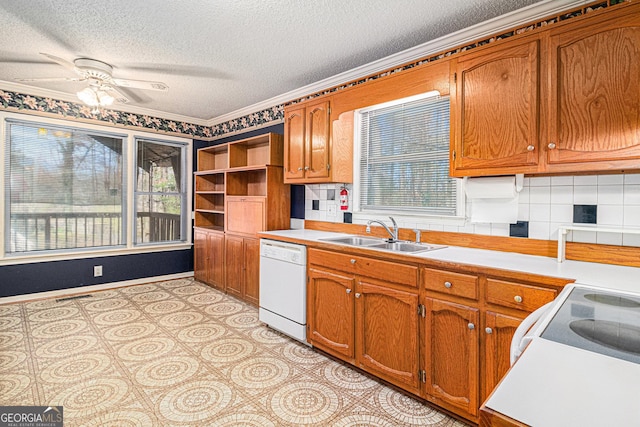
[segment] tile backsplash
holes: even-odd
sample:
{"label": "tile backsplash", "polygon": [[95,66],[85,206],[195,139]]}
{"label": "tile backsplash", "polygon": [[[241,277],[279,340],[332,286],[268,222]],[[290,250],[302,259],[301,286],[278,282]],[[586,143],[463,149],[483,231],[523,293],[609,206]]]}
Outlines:
{"label": "tile backsplash", "polygon": [[[613,175],[594,175],[539,177],[525,178],[523,188],[519,196],[517,223],[513,225],[496,223],[486,224],[473,224],[467,220],[464,225],[456,226],[425,222],[418,224],[405,224],[399,221],[399,226],[405,228],[418,228],[430,230],[502,236],[509,236],[548,240],[557,240],[559,226],[575,223],[617,227],[640,228],[640,174],[615,174]],[[332,222],[346,222],[344,212],[340,208],[338,195],[344,184],[316,184],[305,186],[305,219]],[[640,234],[587,231],[570,231],[567,237],[568,241],[630,246],[640,246]],[[351,212],[352,200],[350,199],[348,212]],[[347,188],[351,194],[351,184]],[[346,215],[349,221],[351,215]]]}

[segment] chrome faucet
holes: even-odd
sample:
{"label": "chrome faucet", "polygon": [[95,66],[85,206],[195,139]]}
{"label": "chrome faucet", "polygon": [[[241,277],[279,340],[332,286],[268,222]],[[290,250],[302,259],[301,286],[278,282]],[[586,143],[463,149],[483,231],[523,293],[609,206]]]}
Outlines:
{"label": "chrome faucet", "polygon": [[368,220],[366,228],[366,232],[369,233],[371,232],[371,224],[374,223],[380,224],[389,234],[390,238],[386,240],[390,243],[398,242],[398,227],[396,222],[393,217],[389,217],[393,224],[393,232],[386,224],[379,220]]}

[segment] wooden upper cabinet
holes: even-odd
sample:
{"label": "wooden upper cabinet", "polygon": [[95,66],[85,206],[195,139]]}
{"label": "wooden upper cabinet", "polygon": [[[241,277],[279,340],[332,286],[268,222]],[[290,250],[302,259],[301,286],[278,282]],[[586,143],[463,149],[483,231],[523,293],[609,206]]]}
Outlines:
{"label": "wooden upper cabinet", "polygon": [[306,133],[307,149],[305,153],[305,172],[306,178],[313,179],[321,179],[328,178],[330,165],[329,160],[329,142],[330,128],[329,121],[330,113],[328,101],[323,101],[306,107]]}
{"label": "wooden upper cabinet", "polygon": [[536,171],[538,162],[539,132],[539,71],[540,41],[536,38],[530,37],[502,45],[498,48],[467,56],[455,63],[453,80],[457,91],[452,104],[452,129],[451,176],[490,175],[504,173],[522,173]]}
{"label": "wooden upper cabinet", "polygon": [[550,31],[549,61],[550,65],[550,85],[549,108],[550,113],[549,136],[546,147],[546,160],[549,171],[589,171],[640,168],[640,64],[640,14],[636,10],[621,9],[604,16],[584,20],[575,25],[563,27]]}
{"label": "wooden upper cabinet", "polygon": [[295,184],[340,182],[353,182],[352,164],[353,158],[353,112],[343,113],[332,119],[331,104],[331,98],[324,97],[318,100],[312,100],[285,108],[284,167],[284,182]]}
{"label": "wooden upper cabinet", "polygon": [[329,100],[324,100],[295,106],[291,109],[287,109],[285,113],[285,149],[284,153],[285,161],[285,182],[297,183],[314,182],[324,182],[328,180],[330,168],[330,117]]}
{"label": "wooden upper cabinet", "polygon": [[289,180],[303,180],[305,176],[304,166],[305,168],[305,128],[306,118],[304,106],[298,106],[288,109],[285,113],[285,135],[284,154],[285,182]]}

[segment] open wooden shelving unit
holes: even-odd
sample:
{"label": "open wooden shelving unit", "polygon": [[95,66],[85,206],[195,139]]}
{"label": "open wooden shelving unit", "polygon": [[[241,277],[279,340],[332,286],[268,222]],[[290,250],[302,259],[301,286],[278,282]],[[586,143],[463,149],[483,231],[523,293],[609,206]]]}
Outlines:
{"label": "open wooden shelving unit", "polygon": [[273,132],[258,136],[199,149],[197,155],[197,170],[194,174],[195,184],[195,267],[196,278],[244,299],[254,304],[258,304],[257,262],[249,262],[249,258],[255,258],[258,242],[257,233],[261,231],[290,228],[290,186],[284,184],[283,169],[283,136]]}

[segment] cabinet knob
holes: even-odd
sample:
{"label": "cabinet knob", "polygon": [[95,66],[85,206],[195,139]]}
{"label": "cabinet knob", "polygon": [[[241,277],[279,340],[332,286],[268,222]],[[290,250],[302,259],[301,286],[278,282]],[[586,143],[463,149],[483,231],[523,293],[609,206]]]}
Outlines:
{"label": "cabinet knob", "polygon": [[308,171],[310,168],[307,166],[305,166],[304,169],[306,171]]}
{"label": "cabinet knob", "polygon": [[528,145],[527,148],[528,151],[534,151],[535,148],[534,145]]}
{"label": "cabinet knob", "polygon": [[452,283],[448,281],[447,280],[444,284],[445,288],[450,288],[452,287]]}
{"label": "cabinet knob", "polygon": [[492,334],[493,330],[491,329],[493,328],[487,327],[486,326],[485,331],[488,334]]}
{"label": "cabinet knob", "polygon": [[550,149],[554,149],[556,148],[556,144],[552,142],[548,144],[548,148]]}
{"label": "cabinet knob", "polygon": [[355,264],[356,263],[356,259],[351,259],[350,262],[351,264]]}
{"label": "cabinet knob", "polygon": [[517,295],[514,297],[514,301],[518,303],[520,303],[524,300],[523,299],[521,296]]}
{"label": "cabinet knob", "polygon": [[468,323],[468,329],[470,330],[474,330],[475,328],[475,327],[474,323],[470,323],[472,322]]}
{"label": "cabinet knob", "polygon": [[355,297],[358,298],[360,298],[361,294],[359,293],[355,293]]}
{"label": "cabinet knob", "polygon": [[348,293],[349,295],[352,291],[352,289],[348,288],[346,290],[347,295]]}
{"label": "cabinet knob", "polygon": [[297,169],[298,171],[302,171],[304,169],[302,167],[298,167]]}

